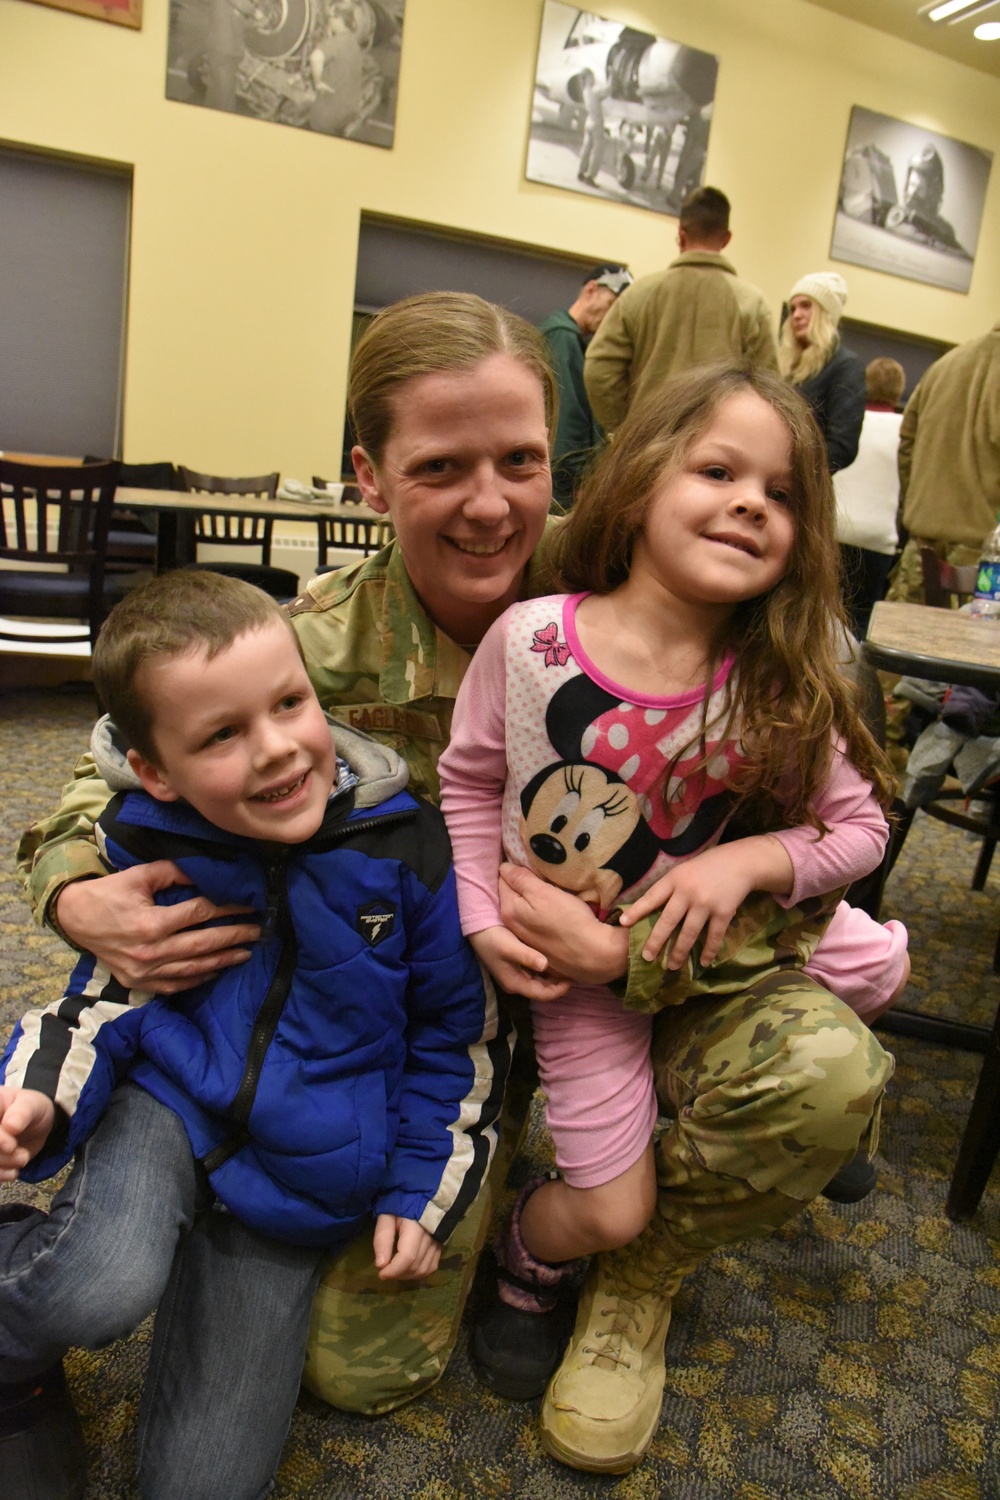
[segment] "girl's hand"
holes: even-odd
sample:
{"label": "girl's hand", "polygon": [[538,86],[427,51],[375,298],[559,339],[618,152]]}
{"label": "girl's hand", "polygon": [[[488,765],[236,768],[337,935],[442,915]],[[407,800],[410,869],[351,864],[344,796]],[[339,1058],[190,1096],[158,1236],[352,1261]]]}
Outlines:
{"label": "girl's hand", "polygon": [[668,970],[680,970],[700,932],[706,929],[700,961],[705,967],[716,959],[733,916],[752,890],[763,890],[778,894],[791,893],[794,877],[791,861],[780,841],[763,834],[714,847],[680,863],[659,879],[622,916],[621,925],[626,928],[662,906],[663,910],[641,952],[646,962],[656,962],[669,936],[677,930],[673,948],[665,966]]}
{"label": "girl's hand", "polygon": [[439,1243],[415,1221],[385,1213],[378,1214],[373,1239],[374,1260],[381,1279],[420,1279],[431,1275],[438,1267],[441,1251]]}
{"label": "girl's hand", "polygon": [[625,975],[628,967],[629,948],[628,937],[621,929],[601,922],[582,898],[542,881],[532,870],[505,862],[500,868],[500,907],[505,926],[517,937],[545,956],[554,971],[578,984],[607,984]]}
{"label": "girl's hand", "polygon": [[547,975],[548,961],[544,955],[522,942],[504,926],[497,925],[471,935],[470,941],[481,962],[505,990],[522,995],[531,1000],[544,1002],[559,998],[567,992],[570,982],[562,977]]}

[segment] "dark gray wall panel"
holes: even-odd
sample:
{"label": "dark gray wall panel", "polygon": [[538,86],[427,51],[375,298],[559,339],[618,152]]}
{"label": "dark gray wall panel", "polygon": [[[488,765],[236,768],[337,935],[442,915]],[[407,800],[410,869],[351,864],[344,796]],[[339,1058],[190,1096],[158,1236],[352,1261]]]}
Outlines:
{"label": "dark gray wall panel", "polygon": [[364,217],[360,228],[355,297],[355,306],[373,312],[392,302],[422,292],[444,290],[471,292],[509,308],[532,322],[540,323],[555,309],[568,307],[575,299],[586,271],[606,257],[555,256],[474,237],[457,238],[418,226]]}
{"label": "dark gray wall panel", "polygon": [[0,449],[81,456],[87,453],[116,457],[120,442],[123,332],[126,300],[131,173],[0,148]]}

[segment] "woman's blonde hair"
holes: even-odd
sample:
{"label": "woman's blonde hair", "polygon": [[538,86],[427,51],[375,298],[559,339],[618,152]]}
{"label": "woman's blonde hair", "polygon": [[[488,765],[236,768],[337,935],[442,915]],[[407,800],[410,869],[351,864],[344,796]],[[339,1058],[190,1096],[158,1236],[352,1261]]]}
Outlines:
{"label": "woman's blonde hair", "polygon": [[834,528],[835,507],[824,442],[804,398],[775,374],[747,366],[716,365],[673,378],[633,408],[584,482],[575,506],[557,538],[554,560],[563,588],[610,593],[628,578],[633,552],[657,488],[683,465],[688,451],[730,398],[748,392],[767,402],[788,428],[792,452],[791,514],[794,520],[794,540],[785,574],[767,594],[739,603],[714,644],[705,679],[710,684],[727,652],[735,656],[723,737],[739,736],[743,760],[733,788],[741,798],[740,821],[755,829],[807,824],[823,831],[812,804],[829,770],[832,735],[842,736],[848,757],[887,807],[893,790],[887,760],[860,717],[856,690],[843,674],[846,623],[841,599],[838,550]]}
{"label": "woman's blonde hair", "polygon": [[808,330],[809,343],[804,347],[799,345],[792,330],[791,317],[786,317],[779,340],[779,366],[781,373],[795,385],[799,385],[818,373],[828,363],[840,341],[836,322],[818,302],[811,299],[813,309]]}
{"label": "woman's blonde hair", "polygon": [[377,467],[396,420],[395,398],[404,384],[423,375],[464,370],[495,354],[508,354],[534,372],[543,391],[547,429],[554,434],[558,412],[558,391],[544,338],[533,325],[509,310],[470,293],[434,292],[412,297],[386,307],[375,316],[355,347],[349,379],[348,411],[359,444]]}

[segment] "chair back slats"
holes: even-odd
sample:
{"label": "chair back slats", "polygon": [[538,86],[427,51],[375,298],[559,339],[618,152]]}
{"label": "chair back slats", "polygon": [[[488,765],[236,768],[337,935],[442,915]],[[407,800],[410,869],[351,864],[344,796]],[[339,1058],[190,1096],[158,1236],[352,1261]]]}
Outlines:
{"label": "chair back slats", "polygon": [[[357,506],[359,513],[358,520],[318,515],[318,570],[328,570],[328,554],[331,549],[359,552],[366,557],[389,543],[394,538],[394,530],[389,517],[374,517],[364,504],[360,488],[355,484],[345,483],[340,502],[341,506]],[[318,489],[326,488],[328,482],[317,476],[313,476],[313,486]]]}
{"label": "chair back slats", "polygon": [[[82,638],[94,644],[106,611],[105,586],[106,548],[119,468],[118,462],[77,465],[28,464],[0,459],[0,559],[31,566],[0,570],[0,615],[44,620],[52,617],[86,620]],[[39,628],[26,626],[22,629],[4,628],[5,640],[35,642]]]}
{"label": "chair back slats", "polygon": [[[260,547],[262,564],[269,565],[273,522],[266,518],[205,514],[195,516],[195,541],[219,545]],[[266,499],[275,499],[281,477],[278,472],[243,478],[229,478],[204,474],[180,465],[178,469],[183,489],[187,492],[237,496],[254,496]]]}
{"label": "chair back slats", "polygon": [[[0,556],[13,561],[28,561],[46,565],[61,564],[76,570],[92,567],[105,548],[118,470],[117,463],[66,466],[30,465],[0,459]],[[54,533],[54,545],[49,544]]]}

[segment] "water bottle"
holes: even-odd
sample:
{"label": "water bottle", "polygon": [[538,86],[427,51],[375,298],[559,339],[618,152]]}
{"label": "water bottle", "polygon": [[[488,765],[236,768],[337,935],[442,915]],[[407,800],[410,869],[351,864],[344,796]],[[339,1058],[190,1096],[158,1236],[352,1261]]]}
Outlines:
{"label": "water bottle", "polygon": [[970,614],[980,618],[1000,620],[1000,513],[997,526],[985,540],[982,547],[974,596],[970,608]]}

